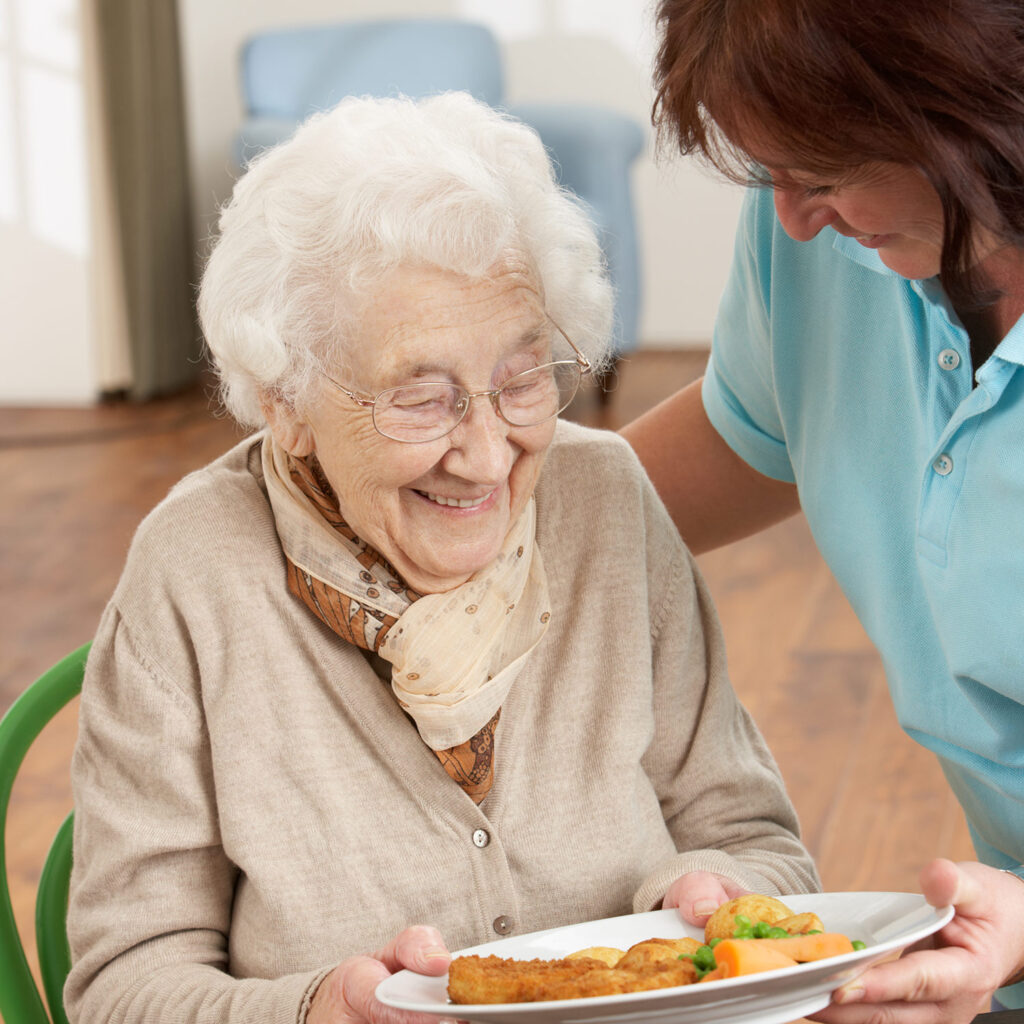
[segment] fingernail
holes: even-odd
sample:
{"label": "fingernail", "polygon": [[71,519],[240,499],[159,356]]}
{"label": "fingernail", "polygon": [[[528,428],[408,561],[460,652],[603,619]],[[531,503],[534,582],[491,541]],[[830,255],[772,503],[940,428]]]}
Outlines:
{"label": "fingernail", "polygon": [[865,992],[864,986],[858,982],[853,982],[837,990],[833,995],[833,1002],[840,1004],[845,1004],[859,1001],[864,998]]}
{"label": "fingernail", "polygon": [[428,960],[441,958],[446,959],[450,959],[450,952],[441,946],[430,946],[423,949],[423,957]]}
{"label": "fingernail", "polygon": [[692,907],[692,912],[694,917],[701,917],[710,915],[717,909],[717,905],[711,900],[704,899],[695,901]]}

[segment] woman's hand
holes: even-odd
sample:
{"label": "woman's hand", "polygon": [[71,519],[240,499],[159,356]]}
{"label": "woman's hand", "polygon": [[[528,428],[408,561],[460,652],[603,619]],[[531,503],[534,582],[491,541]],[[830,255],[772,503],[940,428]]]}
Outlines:
{"label": "woman's hand", "polygon": [[703,929],[708,917],[723,903],[751,891],[726,876],[702,871],[694,871],[680,876],[668,889],[662,903],[663,909],[678,908],[685,922]]}
{"label": "woman's hand", "polygon": [[1024,884],[1019,878],[972,861],[958,864],[939,858],[926,866],[920,877],[922,893],[934,907],[953,905],[957,913],[951,922],[934,936],[929,948],[916,948],[896,960],[878,965],[834,994],[833,1004],[813,1017],[829,1024],[866,1024],[883,1021],[887,1024],[960,1024],[971,1021],[977,1013],[988,1011],[993,992],[1024,967]]}
{"label": "woman's hand", "polygon": [[444,974],[452,960],[437,929],[429,926],[414,926],[404,930],[387,946],[373,954],[353,957],[341,962],[321,983],[317,990],[306,1018],[308,1024],[439,1024],[435,1016],[397,1010],[380,1003],[375,996],[375,989],[380,982],[398,970],[409,969],[422,974],[436,976]]}

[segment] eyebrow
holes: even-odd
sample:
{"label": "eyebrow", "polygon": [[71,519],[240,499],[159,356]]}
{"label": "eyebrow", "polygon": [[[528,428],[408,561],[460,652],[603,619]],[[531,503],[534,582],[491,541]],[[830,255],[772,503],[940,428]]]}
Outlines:
{"label": "eyebrow", "polygon": [[[515,354],[531,346],[541,339],[548,327],[554,328],[552,322],[546,318],[542,322],[524,332],[508,354]],[[439,375],[447,373],[446,368],[438,364],[430,362],[418,362],[406,368],[399,368],[398,377],[422,377],[435,373]]]}

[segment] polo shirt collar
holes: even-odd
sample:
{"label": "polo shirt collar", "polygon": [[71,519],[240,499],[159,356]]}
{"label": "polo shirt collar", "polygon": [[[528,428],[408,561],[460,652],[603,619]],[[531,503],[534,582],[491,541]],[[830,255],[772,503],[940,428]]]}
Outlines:
{"label": "polo shirt collar", "polygon": [[[884,276],[895,277],[901,276],[883,263],[877,251],[863,246],[854,239],[834,232],[833,249],[854,262]],[[1024,316],[1018,321],[996,348],[994,355],[1008,362],[1024,365]],[[904,280],[928,302],[944,309],[948,316],[956,318],[949,301],[936,277],[922,280]]]}
{"label": "polo shirt collar", "polygon": [[898,277],[897,273],[883,263],[877,250],[866,248],[853,238],[842,235],[830,228],[836,234],[832,245],[836,251],[855,262],[874,271],[887,276]]}
{"label": "polo shirt collar", "polygon": [[1024,316],[1022,316],[1010,330],[997,347],[994,353],[998,358],[1024,366]]}

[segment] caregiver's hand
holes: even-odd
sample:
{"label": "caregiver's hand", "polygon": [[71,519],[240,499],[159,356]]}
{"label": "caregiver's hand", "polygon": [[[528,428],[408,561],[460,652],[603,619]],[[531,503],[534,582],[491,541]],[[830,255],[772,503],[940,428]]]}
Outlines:
{"label": "caregiver's hand", "polygon": [[683,919],[689,924],[703,928],[708,918],[721,904],[751,891],[726,876],[702,871],[694,871],[680,876],[668,889],[662,903],[663,909],[678,908]]}
{"label": "caregiver's hand", "polygon": [[988,1010],[993,992],[1024,966],[1024,883],[1014,876],[974,862],[955,863],[941,858],[928,864],[920,874],[921,891],[934,907],[953,905],[957,913],[951,922],[933,937],[931,948],[915,948],[896,960],[878,965],[834,994],[834,1003],[812,1018],[833,1024],[961,1024]]}
{"label": "caregiver's hand", "polygon": [[343,961],[328,974],[317,990],[306,1018],[308,1024],[439,1024],[435,1016],[397,1010],[380,1003],[375,996],[375,989],[382,980],[401,969],[409,969],[423,974],[436,976],[446,973],[451,959],[438,930],[429,926],[413,926],[404,930],[387,946],[373,954],[356,956]]}

